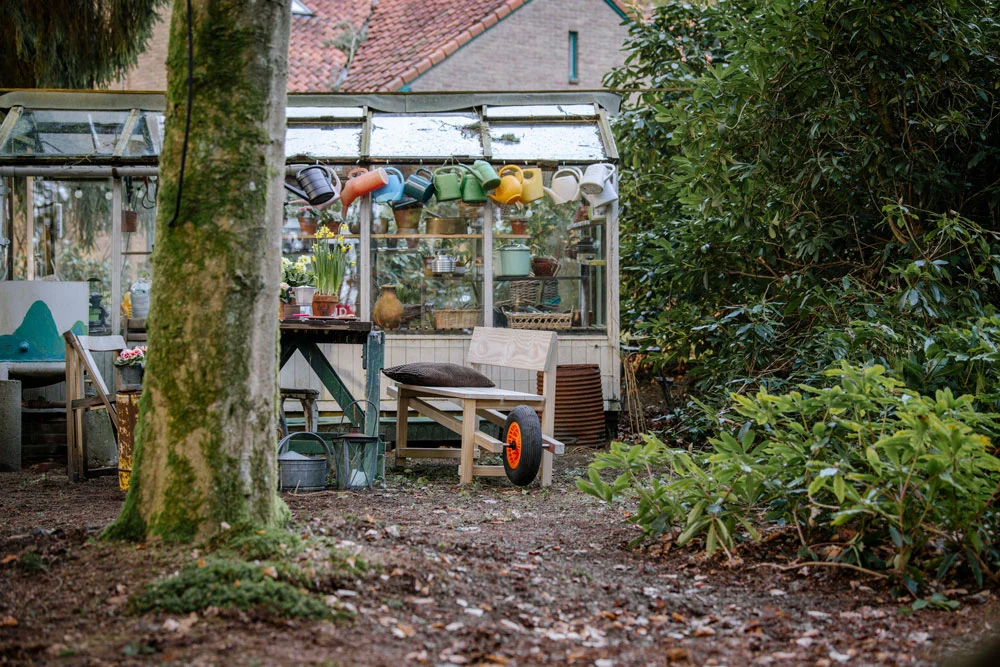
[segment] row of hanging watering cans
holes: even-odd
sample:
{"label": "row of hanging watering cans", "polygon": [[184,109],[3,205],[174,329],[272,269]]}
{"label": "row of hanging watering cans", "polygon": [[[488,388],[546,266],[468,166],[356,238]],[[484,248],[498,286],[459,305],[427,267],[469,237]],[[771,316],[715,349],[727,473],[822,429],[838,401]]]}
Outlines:
{"label": "row of hanging watering cans", "polygon": [[406,177],[396,167],[380,167],[370,170],[360,167],[349,171],[344,184],[333,169],[323,165],[308,166],[297,172],[296,179],[301,189],[285,184],[286,188],[315,206],[327,206],[340,199],[345,216],[349,207],[358,197],[371,193],[375,202],[392,204],[394,208],[400,209],[425,204],[433,197],[442,202],[459,200],[468,204],[479,204],[491,199],[502,206],[531,203],[547,195],[557,204],[579,201],[582,197],[593,207],[603,206],[618,199],[616,169],[614,165],[603,163],[592,164],[584,170],[574,167],[562,167],[554,173],[549,187],[544,186],[542,169],[506,165],[497,170],[485,160],[477,160],[470,166],[459,164],[445,165],[434,170],[422,167]]}

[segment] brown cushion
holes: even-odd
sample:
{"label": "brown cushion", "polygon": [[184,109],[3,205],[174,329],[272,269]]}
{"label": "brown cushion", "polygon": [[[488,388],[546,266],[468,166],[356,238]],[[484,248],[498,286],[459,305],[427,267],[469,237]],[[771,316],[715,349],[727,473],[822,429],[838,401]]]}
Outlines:
{"label": "brown cushion", "polygon": [[494,383],[486,376],[471,368],[449,363],[422,362],[401,365],[385,369],[381,371],[388,377],[399,383],[419,386],[438,387],[495,387]]}

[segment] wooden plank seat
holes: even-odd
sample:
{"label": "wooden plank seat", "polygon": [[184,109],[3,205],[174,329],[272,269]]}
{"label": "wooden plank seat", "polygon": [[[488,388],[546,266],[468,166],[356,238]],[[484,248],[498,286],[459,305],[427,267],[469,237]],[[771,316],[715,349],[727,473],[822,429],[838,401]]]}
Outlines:
{"label": "wooden plank seat", "polygon": [[[508,411],[520,405],[528,405],[540,415],[543,448],[540,472],[543,487],[551,484],[553,454],[563,454],[564,446],[554,438],[555,377],[558,339],[555,332],[486,328],[474,329],[467,360],[474,367],[493,366],[533,370],[542,372],[543,393],[537,394],[494,388],[468,387],[434,387],[400,384],[388,387],[389,396],[397,399],[397,425],[396,462],[402,464],[408,458],[460,458],[460,480],[462,484],[471,483],[473,476],[502,476],[506,474],[504,466],[475,465],[480,450],[502,455],[505,451],[505,443],[479,430],[480,418],[505,427],[507,418],[502,411]],[[461,450],[441,448],[412,448],[407,444],[407,424],[410,409],[461,435]],[[453,401],[461,405],[461,416],[456,416],[428,401]]]}
{"label": "wooden plank seat", "polygon": [[280,388],[279,422],[284,437],[288,435],[287,421],[284,406],[285,400],[298,400],[301,404],[303,409],[305,425],[305,431],[317,432],[319,425],[319,419],[318,402],[320,394],[319,390],[304,388]]}

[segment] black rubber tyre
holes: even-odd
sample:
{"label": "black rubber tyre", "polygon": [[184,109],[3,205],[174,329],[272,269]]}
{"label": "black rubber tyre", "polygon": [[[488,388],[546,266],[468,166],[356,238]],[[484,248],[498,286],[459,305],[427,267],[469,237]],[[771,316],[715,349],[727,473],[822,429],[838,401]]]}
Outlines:
{"label": "black rubber tyre", "polygon": [[536,477],[541,463],[543,448],[541,425],[537,413],[526,405],[516,406],[508,415],[502,440],[508,444],[502,455],[505,471],[508,478],[515,486],[528,486]]}

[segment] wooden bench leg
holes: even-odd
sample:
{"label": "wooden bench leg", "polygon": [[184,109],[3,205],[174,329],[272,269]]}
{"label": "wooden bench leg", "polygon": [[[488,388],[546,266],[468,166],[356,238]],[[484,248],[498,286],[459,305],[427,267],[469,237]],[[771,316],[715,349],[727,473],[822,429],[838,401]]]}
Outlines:
{"label": "wooden bench leg", "polygon": [[475,400],[465,399],[463,403],[462,435],[460,473],[460,484],[466,484],[471,483],[473,476],[475,441],[475,435],[478,419]]}
{"label": "wooden bench leg", "polygon": [[315,399],[307,398],[301,400],[305,422],[305,431],[318,432],[319,424],[319,415],[317,403]]}
{"label": "wooden bench leg", "polygon": [[397,419],[396,442],[396,465],[405,465],[408,432],[408,421],[409,399],[405,392],[400,392],[397,398]]}
{"label": "wooden bench leg", "polygon": [[[552,482],[553,466],[553,452],[549,449],[544,449],[542,454],[541,471],[541,485],[544,487],[551,486]],[[547,436],[554,437],[554,406],[547,400],[542,412],[542,433]]]}

